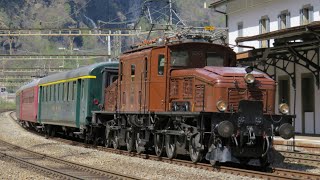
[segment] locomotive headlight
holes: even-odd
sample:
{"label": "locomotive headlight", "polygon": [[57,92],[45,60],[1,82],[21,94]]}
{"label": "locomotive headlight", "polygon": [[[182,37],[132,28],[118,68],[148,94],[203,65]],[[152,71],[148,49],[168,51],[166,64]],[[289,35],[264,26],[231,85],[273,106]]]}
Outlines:
{"label": "locomotive headlight", "polygon": [[217,102],[216,106],[219,111],[223,112],[227,109],[227,105],[226,102],[225,102],[221,100]]}
{"label": "locomotive headlight", "polygon": [[279,106],[279,111],[283,114],[288,114],[289,112],[289,108],[288,104],[284,103],[281,103]]}
{"label": "locomotive headlight", "polygon": [[225,138],[226,138],[230,137],[233,133],[234,132],[234,128],[233,124],[229,121],[223,121],[219,123],[217,127],[218,133],[221,136]]}
{"label": "locomotive headlight", "polygon": [[253,74],[249,74],[249,73],[245,75],[244,78],[246,82],[246,83],[251,84],[255,82],[255,78]]}

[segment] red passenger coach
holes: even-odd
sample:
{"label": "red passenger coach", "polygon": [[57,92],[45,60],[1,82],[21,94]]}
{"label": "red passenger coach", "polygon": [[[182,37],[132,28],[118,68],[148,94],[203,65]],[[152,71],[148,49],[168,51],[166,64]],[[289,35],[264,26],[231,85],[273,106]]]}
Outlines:
{"label": "red passenger coach", "polygon": [[40,79],[37,79],[21,87],[16,93],[16,101],[17,111],[16,113],[17,117],[20,121],[24,121],[37,122],[38,104],[38,84]]}

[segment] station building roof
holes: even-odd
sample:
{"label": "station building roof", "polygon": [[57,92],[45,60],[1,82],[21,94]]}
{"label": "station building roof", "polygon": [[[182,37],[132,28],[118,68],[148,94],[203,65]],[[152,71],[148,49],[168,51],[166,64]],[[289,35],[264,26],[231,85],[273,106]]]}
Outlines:
{"label": "station building roof", "polygon": [[315,21],[309,24],[282,29],[270,32],[257,35],[253,36],[242,37],[238,37],[235,41],[236,41],[236,43],[248,41],[262,40],[277,39],[295,40],[303,38],[307,38],[309,34],[316,34],[320,35],[320,21]]}

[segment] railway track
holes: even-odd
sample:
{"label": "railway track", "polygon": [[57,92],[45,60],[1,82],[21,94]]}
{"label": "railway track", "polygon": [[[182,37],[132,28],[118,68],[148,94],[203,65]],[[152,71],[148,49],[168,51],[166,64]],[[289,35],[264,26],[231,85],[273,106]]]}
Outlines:
{"label": "railway track", "polygon": [[57,158],[42,154],[31,151],[9,143],[4,141],[0,140],[0,159],[8,159],[40,172],[49,176],[56,179],[139,179],[134,177],[126,175],[119,174],[114,172],[108,171],[103,170],[67,161]]}
{"label": "railway track", "polygon": [[[183,166],[196,168],[205,170],[225,173],[240,176],[244,176],[253,178],[268,179],[294,179],[299,180],[301,179],[320,180],[320,174],[316,174],[300,171],[286,169],[276,168],[273,169],[269,172],[260,172],[262,171],[244,169],[225,166],[219,166],[213,167],[209,164],[201,163],[192,163],[191,161],[176,159],[171,160],[165,157],[158,157],[154,155],[148,154],[139,154],[134,152],[130,152],[123,150],[116,149],[90,145],[81,142],[77,142],[70,140],[55,137],[51,138],[63,143],[72,145],[95,149],[111,153],[146,159],[168,163]],[[14,119],[13,117],[10,118]]]}

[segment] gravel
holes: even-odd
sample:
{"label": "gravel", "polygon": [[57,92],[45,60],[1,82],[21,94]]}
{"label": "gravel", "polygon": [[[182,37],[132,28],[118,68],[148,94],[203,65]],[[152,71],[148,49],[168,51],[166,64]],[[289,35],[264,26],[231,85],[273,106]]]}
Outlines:
{"label": "gravel", "polygon": [[1,168],[0,175],[1,179],[30,179],[37,180],[52,179],[42,175],[37,172],[30,170],[26,167],[24,166],[11,161],[12,160],[4,159],[0,159],[0,170]]}
{"label": "gravel", "polygon": [[[89,149],[81,147],[73,146],[42,137],[27,131],[10,119],[5,113],[0,114],[0,138],[10,143],[15,144],[30,150],[56,157],[73,162],[81,163],[85,165],[101,168],[124,174],[133,175],[142,179],[219,179],[251,179],[249,178],[243,177],[217,172],[209,172],[209,171],[186,167],[165,163],[142,159],[141,158],[131,157],[104,152],[93,149]],[[0,161],[0,167],[2,170],[0,173],[0,179],[44,179],[38,174],[19,167],[19,165],[12,163]]]}

